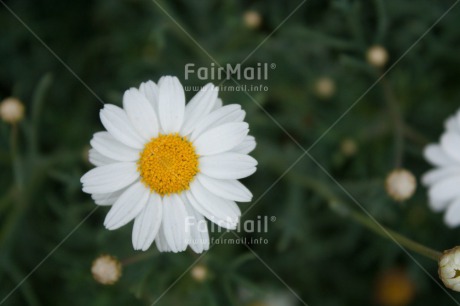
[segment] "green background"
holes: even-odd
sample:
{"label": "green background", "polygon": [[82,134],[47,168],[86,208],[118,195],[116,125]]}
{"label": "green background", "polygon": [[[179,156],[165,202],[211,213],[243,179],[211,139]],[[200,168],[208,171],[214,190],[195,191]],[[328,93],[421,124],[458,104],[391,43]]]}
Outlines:
{"label": "green background", "polygon": [[[347,211],[361,209],[306,155],[279,181],[280,177],[304,152],[278,125],[282,127],[330,173],[354,198],[382,224],[417,241],[439,250],[452,249],[460,240],[459,229],[449,229],[443,224],[442,215],[431,212],[427,205],[426,190],[420,185],[414,197],[403,203],[394,202],[385,192],[384,179],[395,166],[398,144],[402,138],[403,165],[418,177],[430,167],[421,154],[426,143],[437,141],[446,118],[458,109],[460,94],[458,80],[460,73],[460,6],[455,7],[406,54],[408,50],[456,1],[406,1],[308,0],[285,21],[301,1],[192,1],[101,0],[91,1],[4,1],[17,17],[0,3],[0,99],[12,96],[20,98],[26,106],[26,117],[17,127],[17,136],[11,125],[0,122],[0,301],[7,305],[151,305],[199,256],[189,251],[179,254],[159,254],[154,246],[145,256],[131,248],[131,224],[113,232],[105,230],[102,224],[108,209],[101,206],[73,231],[95,206],[90,197],[81,191],[80,177],[91,168],[85,157],[92,134],[102,129],[98,116],[103,102],[120,105],[123,91],[150,79],[156,81],[163,75],[177,75],[184,85],[203,85],[208,82],[195,78],[184,80],[184,65],[190,63],[208,68],[213,61],[180,27],[185,30],[220,64],[238,64],[263,42],[243,65],[254,68],[258,63],[275,63],[267,81],[238,81],[243,84],[262,84],[269,89],[265,92],[221,92],[224,103],[240,103],[246,111],[252,134],[257,138],[258,148],[251,154],[259,161],[258,172],[243,182],[252,190],[257,204],[243,217],[243,221],[263,216],[275,216],[277,221],[269,223],[269,233],[238,235],[267,238],[269,244],[250,246],[267,265],[309,305],[390,305],[375,296],[381,275],[400,268],[415,291],[409,305],[455,305],[454,301],[428,275],[437,280],[437,263],[411,253],[423,269],[394,243],[376,235],[347,217]],[[158,305],[302,305],[278,278],[243,245],[215,245],[199,262],[208,268],[208,278],[203,282],[195,281],[188,272],[159,300]],[[91,262],[103,252],[132,263],[124,267],[122,279],[113,286],[102,286],[94,281],[90,272]],[[376,69],[366,62],[366,50],[375,43],[384,46],[390,55],[385,69]],[[337,87],[330,98],[319,97],[314,88],[319,77],[330,77]],[[258,11],[263,19],[260,27],[251,28],[244,23],[244,14],[249,10]],[[340,145],[346,139],[354,140],[358,149],[356,154],[346,155]],[[359,98],[359,103],[318,142],[323,133]],[[32,270],[32,275],[7,298],[3,300]],[[387,75],[367,92],[383,72],[391,68]],[[330,197],[334,199],[340,209],[330,209]],[[239,204],[244,212],[251,204]],[[460,301],[458,294],[449,291],[453,298]],[[180,26],[167,16],[158,3]],[[236,85],[231,79],[223,85]]]}

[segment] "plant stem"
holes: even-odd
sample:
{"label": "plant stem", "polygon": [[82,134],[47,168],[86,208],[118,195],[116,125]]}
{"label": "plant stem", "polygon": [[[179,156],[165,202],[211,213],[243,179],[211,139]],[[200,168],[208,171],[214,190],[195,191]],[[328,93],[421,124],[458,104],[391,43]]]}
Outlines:
{"label": "plant stem", "polygon": [[38,133],[39,129],[39,124],[41,117],[41,113],[45,101],[46,95],[52,83],[52,77],[50,73],[43,75],[40,81],[35,90],[33,98],[31,121],[30,132],[29,130],[30,142],[30,153],[33,159],[35,159],[38,153],[39,137]]}
{"label": "plant stem", "polygon": [[342,203],[326,185],[315,179],[296,174],[292,174],[287,176],[294,180],[293,181],[302,185],[307,188],[312,190],[322,197],[327,200],[331,209],[344,217],[347,217],[360,224],[379,235],[385,238],[393,241],[399,245],[435,261],[438,261],[442,253],[425,246],[383,226],[375,220],[364,214],[351,209]]}
{"label": "plant stem", "polygon": [[11,159],[13,164],[13,168],[14,180],[17,186],[19,191],[22,192],[24,188],[24,180],[22,168],[21,158],[18,151],[18,126],[15,122],[15,124],[13,124],[11,128],[10,149]]}
{"label": "plant stem", "polygon": [[349,213],[348,216],[355,221],[379,235],[387,239],[391,240],[404,247],[419,254],[424,256],[437,262],[443,253],[432,249],[410,239],[406,237],[375,222],[368,217],[361,213],[355,211]]}
{"label": "plant stem", "polygon": [[375,37],[376,37],[375,41],[380,44],[384,39],[388,25],[388,19],[386,15],[385,6],[383,0],[374,0],[374,4],[376,8],[377,18],[377,26],[376,33]]}

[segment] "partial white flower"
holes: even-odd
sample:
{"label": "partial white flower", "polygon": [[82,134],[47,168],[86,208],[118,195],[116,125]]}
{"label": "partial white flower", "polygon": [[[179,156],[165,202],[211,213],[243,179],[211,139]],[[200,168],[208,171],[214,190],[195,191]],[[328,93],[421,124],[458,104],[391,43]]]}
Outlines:
{"label": "partial white flower", "polygon": [[135,250],[147,250],[154,241],[160,251],[181,252],[189,245],[197,254],[209,249],[209,235],[204,217],[227,229],[236,229],[241,213],[236,202],[249,202],[252,198],[251,192],[237,180],[251,175],[256,171],[257,161],[248,154],[257,146],[254,137],[248,135],[249,125],[244,121],[245,113],[237,104],[223,106],[215,86],[207,83],[186,105],[183,87],[176,77],[164,76],[156,84],[151,81],[141,84],[140,89],[132,88],[126,91],[123,98],[123,108],[108,104],[101,110],[100,118],[107,131],[95,133],[91,143],[92,148],[89,153],[89,159],[96,167],[82,177],[83,191],[90,194],[97,205],[112,206],[103,224],[110,230],[115,230],[134,220],[132,242]]}
{"label": "partial white flower", "polygon": [[426,173],[422,179],[422,183],[429,188],[428,194],[430,207],[437,212],[445,210],[444,221],[450,227],[455,227],[460,225],[460,135],[460,110],[457,114],[449,118],[445,124],[446,130],[442,136],[439,144],[431,144],[426,147],[424,151],[425,158],[436,168]]}

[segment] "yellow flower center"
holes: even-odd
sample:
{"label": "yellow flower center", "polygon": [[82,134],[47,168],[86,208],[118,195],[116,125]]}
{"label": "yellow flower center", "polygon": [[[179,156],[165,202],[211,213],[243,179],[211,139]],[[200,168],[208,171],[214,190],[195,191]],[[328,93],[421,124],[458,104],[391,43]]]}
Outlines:
{"label": "yellow flower center", "polygon": [[160,135],[146,144],[138,162],[138,170],[140,174],[142,182],[153,192],[163,195],[168,195],[174,193],[179,193],[188,189],[191,182],[198,172],[198,156],[195,152],[195,148],[188,139],[177,134]]}

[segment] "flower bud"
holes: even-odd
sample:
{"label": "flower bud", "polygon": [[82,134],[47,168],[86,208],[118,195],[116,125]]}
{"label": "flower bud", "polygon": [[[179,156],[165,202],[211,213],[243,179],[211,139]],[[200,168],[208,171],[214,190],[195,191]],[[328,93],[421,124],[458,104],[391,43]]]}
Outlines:
{"label": "flower bud", "polygon": [[315,82],[314,89],[315,93],[319,98],[326,99],[330,98],[334,95],[336,90],[335,83],[332,78],[326,77],[321,77]]}
{"label": "flower bud", "polygon": [[197,265],[190,272],[193,279],[199,282],[202,282],[207,279],[208,275],[208,269],[203,265]]}
{"label": "flower bud", "polygon": [[345,156],[350,157],[354,156],[357,153],[358,149],[356,142],[356,141],[350,138],[347,138],[343,139],[340,146],[340,150]]}
{"label": "flower bud", "polygon": [[122,270],[122,266],[120,262],[114,257],[109,255],[101,255],[93,261],[91,269],[92,274],[95,280],[101,284],[106,285],[111,285],[117,282],[121,276]]}
{"label": "flower bud", "polygon": [[381,68],[385,66],[388,61],[389,56],[387,51],[384,47],[377,45],[376,45],[369,48],[366,54],[366,58],[368,63],[377,68]]}
{"label": "flower bud", "polygon": [[415,192],[417,183],[416,184],[416,179],[413,174],[409,171],[405,169],[395,169],[387,176],[386,181],[386,190],[389,195],[396,201],[402,202],[412,197]]}
{"label": "flower bud", "polygon": [[262,18],[260,14],[256,11],[249,11],[245,12],[243,17],[244,25],[249,28],[252,29],[256,29],[260,27],[262,22]]}
{"label": "flower bud", "polygon": [[455,291],[460,292],[460,247],[458,246],[452,249],[444,251],[444,252],[439,261],[438,273],[440,278],[446,287]]}
{"label": "flower bud", "polygon": [[18,99],[13,97],[11,97],[4,99],[0,104],[0,118],[4,121],[8,123],[13,124],[18,122],[22,120],[24,116],[24,106],[22,102]]}

